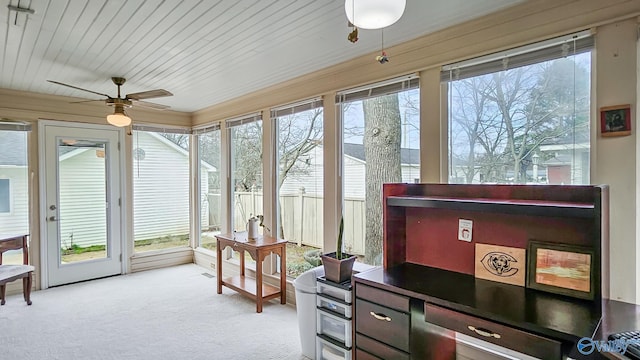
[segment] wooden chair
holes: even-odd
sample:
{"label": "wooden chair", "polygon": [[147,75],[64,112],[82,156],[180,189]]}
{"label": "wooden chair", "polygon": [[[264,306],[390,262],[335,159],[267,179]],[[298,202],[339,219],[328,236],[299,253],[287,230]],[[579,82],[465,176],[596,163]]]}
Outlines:
{"label": "wooden chair", "polygon": [[[33,266],[29,265],[28,254],[27,235],[21,235],[17,236],[10,236],[6,237],[0,236],[0,305],[5,305],[5,298],[6,284],[19,279],[23,279],[23,290],[24,298],[28,306],[32,304],[30,297],[32,282],[32,274],[35,269]],[[23,255],[23,265],[2,265],[2,256],[6,251],[22,249]]]}

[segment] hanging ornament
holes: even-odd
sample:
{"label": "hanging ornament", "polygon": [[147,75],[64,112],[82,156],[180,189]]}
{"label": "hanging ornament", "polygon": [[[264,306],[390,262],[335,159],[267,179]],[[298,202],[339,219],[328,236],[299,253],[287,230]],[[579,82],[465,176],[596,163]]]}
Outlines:
{"label": "hanging ornament", "polygon": [[358,41],[358,28],[354,26],[352,31],[348,34],[348,37],[347,37],[350,42],[355,43]]}
{"label": "hanging ornament", "polygon": [[376,57],[376,61],[377,61],[381,64],[383,64],[389,62],[388,56],[384,50],[384,32],[382,28],[381,30],[381,36],[382,40],[381,45],[381,54],[377,56]]}
{"label": "hanging ornament", "polygon": [[387,55],[385,51],[382,51],[381,55],[376,56],[376,59],[379,63],[383,64],[388,62],[389,60]]}

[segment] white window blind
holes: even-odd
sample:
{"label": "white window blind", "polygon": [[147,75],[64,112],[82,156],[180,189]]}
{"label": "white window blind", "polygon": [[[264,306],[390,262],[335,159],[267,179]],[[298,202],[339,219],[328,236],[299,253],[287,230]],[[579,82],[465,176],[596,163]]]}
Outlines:
{"label": "white window blind", "polygon": [[338,92],[336,96],[336,104],[345,102],[349,102],[396,93],[411,89],[415,89],[419,88],[419,78],[415,75],[410,75],[381,82],[365,86]]}
{"label": "white window blind", "polygon": [[220,130],[221,126],[219,122],[214,123],[206,125],[202,127],[195,128],[191,131],[194,135],[198,135],[214,131]]}
{"label": "white window blind", "polygon": [[534,64],[590,51],[594,46],[594,38],[589,30],[580,32],[535,43],[464,61],[443,66],[441,73],[441,82],[454,81]]}
{"label": "white window blind", "polygon": [[321,107],[323,106],[322,98],[314,98],[291,104],[285,105],[271,109],[271,118],[275,118],[283,116],[291,115],[302,112]]}
{"label": "white window blind", "polygon": [[31,124],[29,123],[18,121],[11,120],[7,119],[0,119],[0,131],[4,130],[7,131],[31,131]]}
{"label": "white window blind", "polygon": [[257,113],[253,114],[250,114],[242,116],[235,118],[225,120],[225,123],[228,128],[239,126],[250,123],[262,120],[262,118],[261,113]]}
{"label": "white window blind", "polygon": [[192,130],[188,128],[169,127],[165,127],[154,125],[145,125],[135,124],[131,127],[136,131],[140,131],[153,132],[163,133],[184,134],[191,134]]}

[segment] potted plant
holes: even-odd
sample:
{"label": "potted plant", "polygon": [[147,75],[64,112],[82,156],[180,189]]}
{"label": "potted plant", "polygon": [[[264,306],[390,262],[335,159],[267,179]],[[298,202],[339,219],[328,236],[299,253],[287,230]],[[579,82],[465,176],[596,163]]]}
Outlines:
{"label": "potted plant", "polygon": [[356,259],[356,256],[345,253],[342,252],[343,242],[343,238],[344,222],[342,217],[339,228],[336,252],[321,255],[326,279],[337,283],[341,283],[351,279],[353,265]]}

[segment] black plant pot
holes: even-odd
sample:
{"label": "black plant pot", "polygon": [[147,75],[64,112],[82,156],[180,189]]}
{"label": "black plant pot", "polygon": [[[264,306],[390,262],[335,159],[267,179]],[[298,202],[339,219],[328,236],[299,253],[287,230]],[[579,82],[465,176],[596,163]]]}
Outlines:
{"label": "black plant pot", "polygon": [[350,280],[352,273],[353,265],[356,259],[356,255],[342,254],[347,257],[340,260],[336,258],[336,252],[327,254],[323,254],[321,257],[325,273],[325,278],[330,281],[341,283]]}

